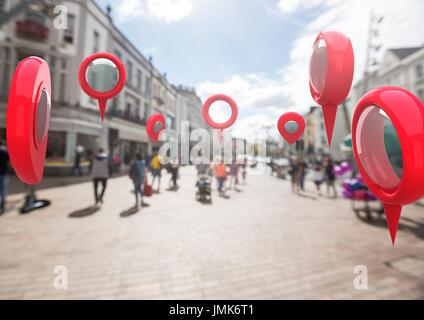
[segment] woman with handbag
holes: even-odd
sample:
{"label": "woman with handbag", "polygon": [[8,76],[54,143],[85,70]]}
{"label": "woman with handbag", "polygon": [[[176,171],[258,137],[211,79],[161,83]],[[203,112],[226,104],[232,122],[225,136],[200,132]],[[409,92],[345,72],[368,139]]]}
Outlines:
{"label": "woman with handbag", "polygon": [[147,176],[147,172],[146,163],[142,154],[137,154],[135,160],[132,165],[129,173],[130,177],[134,184],[136,201],[135,206],[138,209],[139,205],[138,197],[140,196],[140,208],[148,206],[143,200],[144,194],[144,187],[146,183]]}

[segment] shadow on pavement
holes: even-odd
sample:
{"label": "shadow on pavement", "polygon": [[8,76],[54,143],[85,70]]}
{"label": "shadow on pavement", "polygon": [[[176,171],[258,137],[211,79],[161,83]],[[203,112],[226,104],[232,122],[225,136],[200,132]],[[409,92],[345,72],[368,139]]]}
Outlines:
{"label": "shadow on pavement", "polygon": [[126,211],[121,212],[120,216],[123,218],[126,218],[136,214],[139,212],[139,208],[135,206],[129,209],[125,210]]}
{"label": "shadow on pavement", "polygon": [[101,207],[97,206],[94,205],[80,210],[75,211],[69,214],[69,218],[82,218],[87,217],[93,215],[99,211]]}
{"label": "shadow on pavement", "polygon": [[316,201],[317,199],[316,197],[308,195],[303,193],[300,193],[296,195],[299,197],[304,198]]}
{"label": "shadow on pavement", "polygon": [[[405,217],[401,217],[401,220],[399,224],[399,231],[406,231],[411,233],[415,236],[420,239],[424,239],[424,223],[416,221],[412,219]],[[382,217],[379,219],[370,219],[372,220],[364,219],[359,219],[363,222],[364,222],[369,225],[375,227],[383,228],[387,229],[387,224],[386,220]],[[407,222],[411,224],[413,224],[413,226],[402,223],[402,221]]]}

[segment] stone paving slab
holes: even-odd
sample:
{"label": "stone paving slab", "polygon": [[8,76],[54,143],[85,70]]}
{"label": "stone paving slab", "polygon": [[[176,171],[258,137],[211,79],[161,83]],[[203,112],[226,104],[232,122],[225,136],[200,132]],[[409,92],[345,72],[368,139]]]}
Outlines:
{"label": "stone paving slab", "polygon": [[[105,203],[98,212],[80,211],[92,206],[92,187],[90,182],[39,191],[37,196],[53,200],[52,207],[23,216],[13,210],[0,218],[0,299],[352,299],[424,299],[424,209],[413,205],[405,208],[396,246],[392,246],[384,219],[370,224],[357,219],[346,200],[333,200],[315,197],[311,184],[305,198],[291,195],[289,183],[266,175],[248,176],[248,185],[242,186],[242,192],[229,191],[230,199],[221,199],[214,193],[213,205],[203,205],[195,201],[194,173],[192,168],[183,168],[182,172],[181,189],[177,192],[165,191],[147,200],[152,205],[134,214],[126,215],[134,202],[130,180],[126,177],[109,180]],[[368,290],[356,290],[352,284],[356,276],[353,271],[358,264],[368,268]],[[67,267],[68,290],[57,290],[53,285],[56,275],[53,269],[58,265]],[[162,184],[168,184],[166,175]]]}

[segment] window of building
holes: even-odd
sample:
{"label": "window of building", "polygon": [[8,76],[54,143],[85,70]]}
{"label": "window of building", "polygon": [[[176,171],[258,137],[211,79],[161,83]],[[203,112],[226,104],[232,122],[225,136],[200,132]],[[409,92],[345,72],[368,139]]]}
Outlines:
{"label": "window of building", "polygon": [[0,0],[0,17],[3,17],[6,12],[6,1],[8,0]]}
{"label": "window of building", "polygon": [[25,13],[25,16],[26,20],[38,23],[44,25],[45,21],[45,15],[42,13],[37,11],[29,10]]}
{"label": "window of building", "polygon": [[100,34],[96,31],[94,31],[93,37],[94,35],[94,39],[93,41],[94,45],[93,49],[94,53],[99,52],[100,42]]}
{"label": "window of building", "polygon": [[68,27],[64,31],[63,37],[63,41],[66,43],[72,44],[74,43],[75,29],[75,15],[71,14],[68,14],[67,19]]}
{"label": "window of building", "polygon": [[418,96],[424,104],[424,87],[423,89],[419,89],[418,92]]}
{"label": "window of building", "polygon": [[143,119],[147,120],[148,116],[149,108],[149,106],[147,102],[145,103],[144,103],[143,118]]}
{"label": "window of building", "polygon": [[61,102],[65,102],[66,100],[66,84],[67,66],[66,61],[64,58],[61,62],[60,66],[59,75],[59,101]]}
{"label": "window of building", "polygon": [[85,158],[91,154],[96,151],[99,145],[98,142],[98,138],[97,136],[84,134],[78,133],[77,136],[77,145],[80,145],[84,147],[85,151]]}
{"label": "window of building", "polygon": [[125,115],[129,117],[130,115],[131,117],[131,112],[132,108],[131,103],[128,103],[126,104]]}
{"label": "window of building", "polygon": [[137,70],[137,88],[141,93],[142,87],[143,75],[141,71],[142,70]]}
{"label": "window of building", "polygon": [[147,76],[146,76],[144,84],[145,84],[145,86],[144,91],[146,95],[150,95],[150,84],[151,86],[150,78]]}
{"label": "window of building", "polygon": [[418,64],[415,69],[416,71],[416,77],[418,80],[423,79],[424,79],[424,69],[423,64]]}
{"label": "window of building", "polygon": [[50,131],[49,133],[48,140],[47,153],[46,155],[47,161],[51,162],[58,161],[63,161],[65,157],[66,143],[66,133],[64,132]]}
{"label": "window of building", "polygon": [[2,90],[2,94],[7,94],[8,90],[9,92],[10,80],[9,81],[11,65],[10,62],[10,48],[7,47],[3,49],[3,52],[1,52],[3,56],[2,57],[1,65],[2,65],[4,69],[2,71],[3,76],[2,83],[2,87],[6,90]]}
{"label": "window of building", "polygon": [[56,80],[57,70],[56,66],[57,60],[55,56],[53,55],[51,55],[48,62],[49,64],[52,82],[51,84],[52,86],[52,100],[57,100],[58,98],[58,91],[56,87],[57,83]]}
{"label": "window of building", "polygon": [[132,62],[128,61],[127,62],[127,82],[129,86],[130,84],[130,87],[132,83],[133,71],[133,66]]}

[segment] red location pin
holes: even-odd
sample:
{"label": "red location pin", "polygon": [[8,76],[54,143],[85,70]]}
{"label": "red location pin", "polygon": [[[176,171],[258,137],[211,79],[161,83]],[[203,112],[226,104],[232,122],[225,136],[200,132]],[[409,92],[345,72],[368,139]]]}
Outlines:
{"label": "red location pin", "polygon": [[322,106],[328,141],[330,146],[332,141],[333,131],[336,119],[338,105],[344,102],[348,95],[352,86],[354,71],[354,57],[353,48],[350,39],[343,35],[337,32],[324,32],[319,34],[315,41],[312,55],[310,61],[309,76],[310,78],[309,83],[312,96],[316,103]]}
{"label": "red location pin", "polygon": [[151,116],[150,116],[147,122],[146,129],[146,131],[148,135],[153,141],[157,142],[159,141],[159,137],[161,133],[165,128],[165,119],[163,115],[159,114],[155,114]]}
{"label": "red location pin", "polygon": [[49,66],[43,59],[36,57],[29,57],[20,62],[15,71],[10,88],[8,102],[6,126],[7,143],[11,164],[20,180],[25,183],[31,185],[35,185],[40,183],[43,177],[46,152],[47,147],[51,108],[51,82]]}
{"label": "red location pin", "polygon": [[[391,87],[382,87],[369,92],[360,100],[354,112],[352,137],[354,153],[359,170],[367,186],[383,204],[386,217],[393,244],[395,243],[402,207],[417,201],[424,196],[424,106],[418,98],[409,92],[401,88]],[[402,154],[402,169],[395,170],[391,163],[386,150],[384,132],[385,122],[390,121],[395,129],[400,143]]]}
{"label": "red location pin", "polygon": [[281,116],[278,122],[278,129],[281,135],[291,144],[293,144],[300,139],[304,132],[306,125],[305,120],[300,114],[293,112],[288,112]]}
{"label": "red location pin", "polygon": [[[223,130],[227,129],[233,125],[237,119],[238,115],[238,108],[236,102],[230,97],[226,95],[221,94],[217,94],[210,97],[206,100],[203,106],[203,116],[206,123],[211,127],[220,131],[218,136],[220,143],[222,140]],[[229,120],[223,123],[218,123],[212,120],[210,116],[209,111],[211,105],[217,101],[221,101],[225,102],[230,106],[231,110],[231,116]]]}
{"label": "red location pin", "polygon": [[101,117],[103,122],[108,99],[109,100],[120,93],[125,85],[126,79],[126,71],[122,62],[114,55],[107,53],[96,53],[86,58],[80,66],[79,73],[79,80],[81,87],[86,94],[91,97],[98,100]]}

